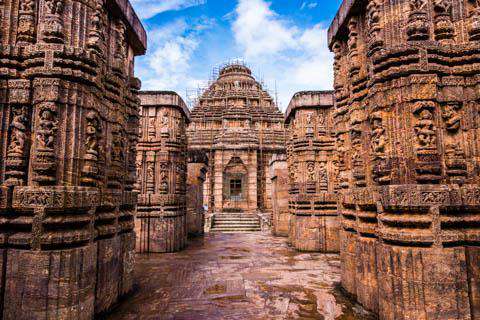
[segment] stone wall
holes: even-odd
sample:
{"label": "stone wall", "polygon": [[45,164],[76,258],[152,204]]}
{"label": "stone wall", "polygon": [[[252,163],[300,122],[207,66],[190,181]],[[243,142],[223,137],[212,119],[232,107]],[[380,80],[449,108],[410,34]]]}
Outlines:
{"label": "stone wall", "polygon": [[333,97],[332,92],[301,92],[294,95],[286,113],[287,143],[287,158],[289,177],[290,210],[291,214],[289,236],[291,244],[297,249],[303,251],[339,252],[339,221],[337,211],[337,200],[336,191],[338,184],[334,177],[338,166],[334,153],[334,148]]}
{"label": "stone wall", "polygon": [[278,236],[286,237],[288,236],[290,220],[288,186],[288,172],[286,159],[286,155],[274,155],[270,161],[271,196],[272,202],[272,231],[273,235]]}
{"label": "stone wall", "polygon": [[186,193],[187,155],[186,126],[189,121],[189,112],[183,100],[174,92],[154,91],[146,91],[139,94],[141,102],[140,138],[137,149],[136,166],[138,179],[136,187],[139,193],[137,219],[135,223],[135,230],[137,235],[136,250],[141,253],[148,252],[156,253],[177,251],[185,247],[187,238],[186,217]]}
{"label": "stone wall", "polygon": [[206,156],[203,152],[190,152],[189,155],[187,173],[187,190],[186,194],[187,208],[187,232],[189,236],[196,236],[204,234],[204,226],[205,214],[203,205],[204,189],[203,191],[205,178],[208,168],[208,160]]}
{"label": "stone wall", "polygon": [[128,2],[105,1],[47,0],[43,1],[3,0],[0,4],[0,230],[1,255],[0,309],[5,319],[91,319],[94,315],[109,310],[118,298],[131,291],[134,262],[134,234],[133,230],[136,195],[132,190],[135,179],[135,152],[139,103],[137,95],[141,82],[133,76],[134,56],[145,53],[146,34]]}
{"label": "stone wall", "polygon": [[336,148],[339,160],[338,179],[341,187],[339,209],[342,218],[341,239],[342,285],[365,307],[379,314],[381,319],[480,319],[479,253],[480,223],[479,151],[479,99],[480,9],[478,1],[418,0],[401,1],[385,0],[349,1],[343,3],[329,31],[329,44],[335,55],[335,106]]}

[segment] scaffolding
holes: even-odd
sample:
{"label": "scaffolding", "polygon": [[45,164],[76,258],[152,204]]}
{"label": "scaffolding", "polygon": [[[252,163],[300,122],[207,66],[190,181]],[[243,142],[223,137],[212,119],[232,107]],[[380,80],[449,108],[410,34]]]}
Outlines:
{"label": "scaffolding", "polygon": [[[218,78],[222,69],[228,66],[235,65],[240,65],[245,67],[251,70],[251,67],[247,64],[243,58],[232,58],[225,62],[218,64],[213,67],[208,80],[201,81],[196,88],[186,88],[185,93],[187,107],[191,110],[198,104],[200,99],[204,94],[215,82]],[[278,107],[278,96],[277,92],[276,81],[275,82],[275,87],[274,91],[270,90],[268,86],[264,80],[263,75],[254,74],[252,70],[252,76],[257,80],[261,87],[263,91],[267,92],[271,97],[275,97],[274,100],[274,104]]]}

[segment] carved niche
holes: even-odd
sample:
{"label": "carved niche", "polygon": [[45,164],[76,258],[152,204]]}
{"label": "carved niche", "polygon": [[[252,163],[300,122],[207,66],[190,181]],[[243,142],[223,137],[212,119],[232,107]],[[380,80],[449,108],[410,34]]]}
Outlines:
{"label": "carved niche", "polygon": [[415,103],[413,111],[415,118],[414,130],[415,138],[415,145],[417,160],[416,170],[417,180],[418,183],[438,183],[441,179],[441,169],[437,143],[438,138],[437,128],[435,122],[435,118],[436,106],[434,102],[428,101],[422,101]]}
{"label": "carved niche", "polygon": [[12,116],[10,124],[10,139],[7,150],[6,163],[6,170],[5,174],[6,178],[5,185],[23,185],[25,182],[26,160],[28,149],[28,144],[29,140],[27,135],[29,120],[26,106],[17,106],[12,108]]}
{"label": "carved niche", "polygon": [[454,28],[452,20],[452,0],[433,0],[434,10],[434,28],[435,40],[440,41],[446,41],[453,40],[454,36]]}
{"label": "carved niche", "polygon": [[81,181],[83,185],[90,186],[96,186],[99,172],[98,168],[99,152],[99,138],[102,134],[100,119],[96,111],[91,111],[86,114],[85,121],[86,125],[85,134],[85,139],[84,148],[85,146],[84,164],[82,170],[82,176]]}
{"label": "carved niche", "polygon": [[35,38],[35,8],[36,10],[35,0],[20,0],[19,7],[18,25],[17,34],[17,43],[33,43]]}
{"label": "carved niche", "polygon": [[36,145],[35,160],[33,164],[33,169],[36,174],[34,180],[41,185],[50,185],[55,183],[56,179],[56,172],[55,149],[56,135],[58,127],[57,108],[54,102],[47,102],[39,105],[35,131],[36,139]]}
{"label": "carved niche", "polygon": [[64,41],[63,19],[62,16],[64,9],[64,0],[45,0],[45,12],[43,36],[43,40],[48,43],[63,43]]}
{"label": "carved niche", "polygon": [[368,30],[368,47],[370,55],[374,53],[383,47],[383,38],[381,34],[382,30],[381,21],[381,8],[383,5],[383,0],[370,0],[367,5],[367,11],[366,18]]}
{"label": "carved niche", "polygon": [[420,41],[429,39],[429,29],[428,18],[426,9],[427,5],[427,0],[409,0],[409,4],[410,12],[406,31],[407,33],[407,37],[409,41]]}

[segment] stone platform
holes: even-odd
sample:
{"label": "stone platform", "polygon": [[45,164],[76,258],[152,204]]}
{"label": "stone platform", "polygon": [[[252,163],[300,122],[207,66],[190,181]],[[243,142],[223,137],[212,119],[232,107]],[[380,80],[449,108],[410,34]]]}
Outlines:
{"label": "stone platform", "polygon": [[186,250],[171,254],[149,254],[137,255],[137,263],[135,279],[138,287],[136,293],[116,309],[107,319],[210,319],[320,319],[331,320],[335,319],[364,320],[373,319],[358,305],[354,305],[337,289],[340,281],[340,261],[337,254],[299,253],[287,246],[285,238],[277,238],[261,233],[231,234],[214,233],[201,238],[196,238],[189,243]]}

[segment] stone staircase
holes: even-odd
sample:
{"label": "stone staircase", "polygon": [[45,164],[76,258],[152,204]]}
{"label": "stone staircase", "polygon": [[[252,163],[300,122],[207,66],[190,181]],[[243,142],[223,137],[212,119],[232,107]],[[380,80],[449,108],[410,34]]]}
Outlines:
{"label": "stone staircase", "polygon": [[213,216],[212,226],[210,232],[236,233],[251,232],[257,232],[261,231],[261,225],[259,217],[255,214],[235,213],[218,213]]}

